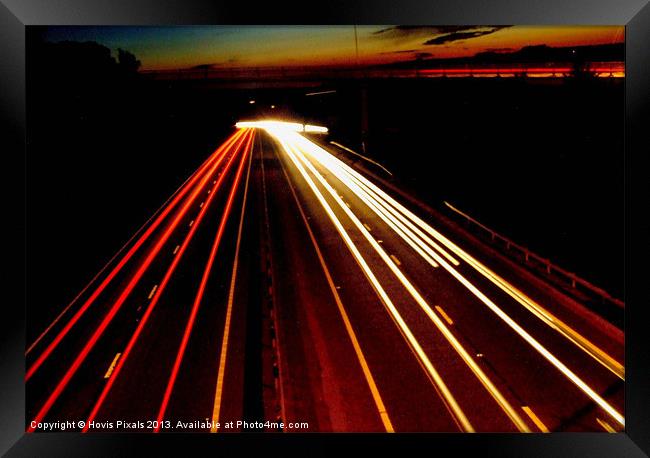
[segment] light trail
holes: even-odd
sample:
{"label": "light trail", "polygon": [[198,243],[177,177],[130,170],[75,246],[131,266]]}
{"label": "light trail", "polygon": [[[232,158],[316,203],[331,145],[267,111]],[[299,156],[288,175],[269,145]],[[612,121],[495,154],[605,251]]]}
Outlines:
{"label": "light trail", "polygon": [[[196,223],[190,230],[186,236],[177,255],[172,262],[161,282],[159,288],[144,314],[115,368],[113,375],[108,381],[93,408],[81,432],[87,432],[90,423],[94,420],[113,385],[129,356],[163,292],[189,244],[201,223],[222,182],[235,159],[240,149],[241,143],[240,143],[224,168],[216,183],[212,189],[213,191],[207,199],[206,204],[200,211],[196,219]],[[244,157],[249,147],[253,132],[249,131],[247,143],[244,149]]]}
{"label": "light trail", "polygon": [[[107,286],[126,264],[159,225],[191,188],[201,175],[196,173],[194,177],[184,188],[131,248],[103,281],[64,327],[29,368],[26,373],[25,382],[29,381],[34,374],[59,344],[71,329]],[[173,222],[159,238],[156,247],[160,247],[169,236],[198,194],[209,178],[214,172],[223,158],[226,151],[241,136],[241,132],[236,132],[212,155],[212,159],[205,163],[200,169],[205,170],[206,164],[212,164],[211,168],[205,175],[188,199],[186,203],[177,214]]]}
{"label": "light trail", "polygon": [[[283,131],[269,127],[268,131],[278,139],[289,157],[314,193],[361,268],[386,307],[413,350],[417,355],[434,386],[440,394],[443,402],[460,428],[466,432],[474,432],[474,429],[447,386],[416,339],[380,283],[354,243],[340,221],[299,160],[292,151],[292,147],[284,141]],[[333,193],[340,205],[346,208],[336,193]]]}
{"label": "light trail", "polygon": [[[200,167],[177,188],[174,192],[140,227],[122,246],[101,269],[72,300],[59,314],[52,322],[35,340],[25,351],[25,356],[27,356],[65,314],[103,273],[126,248],[144,229],[157,215],[160,215],[163,209],[168,211],[152,224],[154,230],[158,226],[167,213],[173,209],[178,201],[186,194],[191,186],[213,161],[228,142],[229,140],[209,156]],[[148,231],[143,237],[145,241],[152,231]],[[170,203],[178,194],[179,198]],[[230,138],[234,139],[238,131]],[[118,270],[121,269],[121,265]]]}
{"label": "light trail", "polygon": [[[298,209],[318,258],[333,296],[356,355],[371,393],[385,430],[390,433],[395,431],[380,393],[367,361],[352,325],[347,312],[343,304],[333,279],[314,234],[308,219],[303,209],[293,185],[283,164],[280,162],[281,167],[295,201]],[[369,230],[371,229],[365,224],[363,225]]]}
{"label": "light trail", "polygon": [[[510,404],[446,326],[390,257],[374,238],[369,233],[358,218],[343,201],[330,184],[316,170],[310,162],[303,156],[303,162],[312,173],[328,191],[349,217],[410,294],[456,351],[480,382],[517,428],[522,432],[530,432],[529,428],[514,408]],[[284,134],[275,130],[273,132],[276,137],[284,136],[286,141],[291,142],[297,134]]]}
{"label": "light trail", "polygon": [[[524,75],[530,77],[566,77],[574,74],[575,68],[571,66],[539,67],[528,67],[521,65],[522,66],[474,68],[473,69],[463,68],[444,68],[418,69],[418,74],[440,76],[478,76],[476,77],[489,76],[493,77],[502,76],[511,76]],[[625,77],[625,71],[624,64],[617,64],[606,66],[589,66],[586,70],[587,73],[600,77]]]}
{"label": "light trail", "polygon": [[[245,149],[227,200],[211,250],[193,303],[190,315],[187,322],[174,364],[157,417],[158,424],[153,432],[159,432],[160,428],[160,423],[164,419],[164,415],[168,405],[185,352],[203,297],[204,293],[223,234],[239,184],[248,151],[248,144]],[[254,130],[250,140],[254,137]],[[197,226],[199,222],[197,217]]]}
{"label": "light trail", "polygon": [[[296,141],[312,155],[317,161],[331,172],[369,206],[415,250],[431,264],[437,267],[436,263],[430,259],[437,254],[427,247],[426,243],[437,249],[448,261],[456,266],[460,263],[436,243],[428,237],[410,221],[388,205],[382,202],[375,192],[355,175],[350,174],[348,169],[344,168],[345,164],[335,157],[303,137],[297,136]],[[430,256],[422,256],[422,250],[426,251]],[[320,154],[322,150],[326,154]],[[420,247],[419,250],[414,244]]]}
{"label": "light trail", "polygon": [[[194,201],[205,184],[211,177],[225,155],[222,155],[203,178],[190,197],[167,230],[152,249],[147,257],[105,317],[64,375],[39,411],[31,424],[38,424],[45,416],[67,385],[105,330],[149,265],[153,260],[180,221],[189,207]],[[108,379],[107,387],[112,384],[128,355],[126,350],[118,363],[112,377]],[[149,305],[148,312],[155,304],[163,289],[162,283]],[[238,151],[245,137],[239,136],[241,140],[234,151]],[[180,259],[181,251],[174,259],[174,263]],[[33,432],[34,428],[30,427],[26,432]],[[190,232],[196,231],[196,225]],[[230,163],[236,154],[233,154]]]}
{"label": "light trail", "polygon": [[212,413],[212,425],[210,429],[211,433],[217,432],[216,424],[219,423],[224,380],[228,351],[227,353],[230,333],[230,326],[234,301],[239,255],[248,193],[249,181],[253,155],[251,150],[245,185],[236,243],[234,257],[231,280],[228,296],[224,326],[224,331],[222,335],[222,340],[219,359],[219,366],[217,374],[217,380],[215,388],[215,395]]}
{"label": "light trail", "polygon": [[[501,309],[440,256],[436,254],[434,258],[440,264],[462,284],[540,354],[621,425],[624,425],[624,417],[618,412],[579,377],[520,326]],[[338,169],[345,169],[344,164],[329,153],[295,132],[274,126],[265,128],[275,136],[285,138],[283,146],[287,144],[287,138],[302,149],[306,149],[308,153],[338,178],[342,175]],[[444,244],[458,255],[462,251],[438,233],[398,204],[375,186],[357,173],[353,173],[362,181],[367,183],[368,187],[377,190],[376,194],[380,195],[395,208],[399,208],[420,226]],[[351,185],[351,181],[344,178],[340,180],[347,186],[364,202],[369,203],[368,194],[361,192],[358,186]],[[335,200],[341,204],[341,208],[352,218],[353,214],[342,202],[338,194],[332,188],[330,192]],[[360,222],[358,228],[381,255],[382,252]],[[384,260],[397,276],[399,270],[387,255]],[[425,310],[435,324],[440,321],[430,309],[427,304]],[[388,223],[385,213],[379,212],[378,216]],[[407,289],[415,298],[418,294],[416,290]],[[378,209],[378,205],[369,205],[374,210]],[[342,164],[337,168],[335,160]],[[329,185],[324,182],[323,186],[330,189]],[[425,303],[418,301],[423,307]],[[321,176],[314,170],[317,177]],[[321,160],[325,154],[326,160]],[[462,257],[468,259],[468,255]]]}
{"label": "light trail", "polygon": [[307,124],[270,120],[263,120],[261,121],[241,121],[236,123],[235,127],[240,129],[245,128],[271,128],[278,127],[284,129],[288,129],[297,132],[320,133],[328,133],[328,127]]}
{"label": "light trail", "polygon": [[[624,367],[608,354],[561,320],[485,266],[400,204],[360,174],[343,162],[332,156],[332,159],[339,162],[339,166],[347,172],[359,184],[379,201],[382,206],[412,229],[425,241],[449,259],[447,252],[411,224],[408,220],[412,221],[489,280],[503,291],[552,328],[560,333],[617,376],[624,380]],[[459,263],[451,261],[456,265]]]}

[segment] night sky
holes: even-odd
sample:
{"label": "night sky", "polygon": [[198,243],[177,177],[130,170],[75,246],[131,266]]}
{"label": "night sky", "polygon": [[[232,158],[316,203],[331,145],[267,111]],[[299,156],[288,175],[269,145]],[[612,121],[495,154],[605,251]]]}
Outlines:
{"label": "night sky", "polygon": [[45,32],[44,40],[56,42],[65,40],[80,41],[95,41],[106,46],[116,53],[117,48],[125,49],[135,54],[142,63],[141,70],[154,70],[188,68],[201,65],[219,67],[246,67],[269,66],[378,64],[423,57],[455,57],[470,56],[483,51],[509,52],[533,45],[545,45],[554,47],[622,43],[624,39],[624,27],[620,26],[357,26],[358,62],[354,26],[202,26],[150,27],[105,27],[49,27]]}

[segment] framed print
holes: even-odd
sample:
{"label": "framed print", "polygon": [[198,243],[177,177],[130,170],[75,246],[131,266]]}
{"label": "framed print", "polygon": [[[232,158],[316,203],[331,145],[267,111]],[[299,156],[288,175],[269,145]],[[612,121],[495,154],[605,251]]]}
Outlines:
{"label": "framed print", "polygon": [[2,2],[3,115],[6,167],[7,225],[19,232],[5,241],[6,247],[22,244],[23,254],[10,262],[5,284],[24,301],[6,301],[3,338],[2,447],[7,456],[121,456],[202,449],[216,454],[289,453],[329,454],[352,449],[376,451],[432,450],[494,456],[645,456],[650,448],[647,340],[644,336],[647,260],[648,37],[650,9],[645,1],[499,2],[435,2],[294,4],[233,5],[213,2]]}

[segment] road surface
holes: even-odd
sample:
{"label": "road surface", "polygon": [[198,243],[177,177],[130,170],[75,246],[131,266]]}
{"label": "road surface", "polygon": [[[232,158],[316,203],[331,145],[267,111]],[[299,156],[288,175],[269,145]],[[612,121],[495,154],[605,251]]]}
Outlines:
{"label": "road surface", "polygon": [[315,134],[298,132],[295,125],[261,123],[241,127],[195,172],[52,323],[26,350],[27,431],[41,431],[55,421],[70,422],[68,429],[80,431],[219,432],[278,429],[276,424],[257,425],[252,422],[284,422],[283,431],[455,431],[476,432],[624,431],[623,333],[579,307],[570,307],[537,284],[523,284],[461,234],[412,209],[322,146]]}

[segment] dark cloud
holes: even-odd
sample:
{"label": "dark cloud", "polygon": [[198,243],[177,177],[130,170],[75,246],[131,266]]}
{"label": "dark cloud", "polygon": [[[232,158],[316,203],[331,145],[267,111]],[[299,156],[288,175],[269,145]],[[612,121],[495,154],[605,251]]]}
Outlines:
{"label": "dark cloud", "polygon": [[423,26],[400,25],[389,27],[373,32],[373,36],[377,38],[397,40],[404,40],[418,38],[430,38],[430,40],[435,40],[443,36],[451,35],[461,33],[476,33],[481,32],[483,35],[486,30],[496,31],[504,27],[502,26],[481,26],[477,25],[451,26]]}
{"label": "dark cloud", "polygon": [[507,47],[504,47],[500,48],[487,48],[483,51],[485,52],[502,53],[507,52],[511,52],[515,50],[515,48]]}
{"label": "dark cloud", "polygon": [[386,28],[373,32],[373,35],[378,38],[399,40],[434,36],[440,34],[451,33],[462,30],[475,29],[477,26],[420,26],[400,25]]}
{"label": "dark cloud", "polygon": [[198,70],[206,70],[211,69],[219,65],[218,63],[209,63],[207,64],[201,64],[190,67],[191,69]]}
{"label": "dark cloud", "polygon": [[508,26],[481,26],[466,29],[464,30],[458,30],[451,32],[442,34],[424,42],[424,45],[440,45],[453,42],[475,38],[491,34],[500,30]]}
{"label": "dark cloud", "polygon": [[429,58],[434,56],[435,55],[429,52],[419,52],[415,54],[416,59],[424,59]]}
{"label": "dark cloud", "polygon": [[386,51],[379,53],[384,55],[389,54],[397,54],[414,53],[418,51],[419,50],[413,49],[408,49],[404,50]]}
{"label": "dark cloud", "polygon": [[190,67],[191,69],[202,70],[207,70],[212,69],[239,62],[242,60],[237,57],[231,57],[225,61],[210,63],[206,63],[197,65]]}

